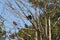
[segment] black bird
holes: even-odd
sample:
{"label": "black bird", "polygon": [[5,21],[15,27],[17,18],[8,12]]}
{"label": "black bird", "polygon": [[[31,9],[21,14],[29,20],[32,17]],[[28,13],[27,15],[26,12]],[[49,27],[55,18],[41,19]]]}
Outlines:
{"label": "black bird", "polygon": [[31,14],[30,16],[29,14],[27,17],[28,20],[31,20],[32,18]]}
{"label": "black bird", "polygon": [[28,28],[28,26],[29,25],[25,24],[25,28]]}
{"label": "black bird", "polygon": [[14,25],[18,25],[17,24],[14,20],[13,23]]}

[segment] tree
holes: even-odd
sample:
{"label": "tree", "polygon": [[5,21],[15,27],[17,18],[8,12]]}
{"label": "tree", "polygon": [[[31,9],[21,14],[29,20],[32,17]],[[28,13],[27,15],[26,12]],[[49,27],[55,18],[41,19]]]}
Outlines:
{"label": "tree", "polygon": [[[22,13],[22,14],[19,12],[20,11],[12,7],[12,5],[10,1],[7,1],[8,3],[6,3],[7,4],[7,9],[9,7],[10,9],[8,9],[10,12],[13,12],[14,15],[17,15],[18,14],[18,16],[15,17],[20,18],[24,22],[24,24],[27,24],[24,21],[22,17],[26,18],[26,20],[28,20],[32,24],[32,26],[35,32],[35,40],[52,40],[52,32],[51,31],[53,30],[53,25],[57,25],[55,24],[56,21],[55,20],[52,20],[53,17],[55,19],[54,17],[58,17],[54,15],[57,13],[60,7],[59,3],[60,4],[59,2],[60,2],[59,0],[29,0],[29,2],[32,2],[32,7],[34,8],[35,11],[35,13],[32,13],[31,11],[26,4],[23,3],[22,0],[18,0],[16,1],[16,0],[14,1],[19,8]],[[26,13],[24,12],[25,9],[23,9],[24,8],[19,5],[19,3],[22,3],[23,6],[27,9],[27,11],[30,13],[27,13],[27,14],[31,14],[27,16]],[[39,13],[40,17],[38,16],[38,13],[37,13],[37,7],[39,7],[39,10],[41,10],[43,13],[41,14]],[[29,37],[30,36],[29,33],[27,33]],[[23,31],[23,33],[27,34]],[[23,14],[23,16],[21,16]],[[54,24],[52,25],[52,23]],[[18,3],[18,2],[20,2]],[[17,13],[15,14],[15,13]],[[29,29],[27,28],[27,29]],[[39,11],[40,12],[40,11]],[[33,15],[34,14],[34,15]],[[16,25],[15,26],[16,26]],[[26,25],[25,25],[26,26]],[[24,39],[24,38],[23,38]]]}
{"label": "tree", "polygon": [[[4,19],[0,14],[0,40],[5,40],[6,35],[6,31],[4,27]],[[3,27],[4,29],[5,30],[2,29]],[[3,38],[3,36],[4,36],[4,37]]]}

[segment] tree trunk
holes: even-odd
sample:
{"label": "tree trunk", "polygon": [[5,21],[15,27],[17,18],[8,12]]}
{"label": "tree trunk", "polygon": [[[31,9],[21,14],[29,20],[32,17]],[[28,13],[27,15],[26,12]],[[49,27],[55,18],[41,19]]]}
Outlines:
{"label": "tree trunk", "polygon": [[47,18],[45,18],[45,28],[46,38],[47,36]]}
{"label": "tree trunk", "polygon": [[35,34],[36,34],[35,40],[41,40],[42,39],[40,33],[39,29],[38,31],[37,29]]}
{"label": "tree trunk", "polygon": [[37,38],[37,30],[35,33],[35,40],[39,40]]}
{"label": "tree trunk", "polygon": [[51,23],[50,16],[48,20],[49,24],[49,40],[51,40]]}

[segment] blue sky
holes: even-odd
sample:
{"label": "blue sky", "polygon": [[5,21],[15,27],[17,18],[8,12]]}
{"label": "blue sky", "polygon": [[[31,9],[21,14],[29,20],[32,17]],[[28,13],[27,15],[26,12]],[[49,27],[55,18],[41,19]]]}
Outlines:
{"label": "blue sky", "polygon": [[[13,13],[5,9],[6,6],[4,5],[6,1],[7,0],[1,1],[3,0],[0,0],[0,15],[5,19],[7,20],[5,22],[4,20],[4,25],[7,31],[11,31],[12,33],[16,32],[14,30],[14,25],[12,25],[13,20],[14,21],[17,22],[18,26],[22,25],[20,26],[24,27],[24,24],[21,19],[16,17]],[[10,2],[12,2],[14,8],[15,5],[15,8],[19,10],[19,9],[14,2],[14,0],[10,0]],[[31,24],[28,22],[26,21],[28,20],[24,20],[29,26]],[[8,40],[7,38],[6,40]],[[20,3],[20,5],[21,5],[21,4]],[[29,23],[30,24],[28,24],[28,23]],[[16,29],[16,31],[17,31],[17,30]]]}
{"label": "blue sky", "polygon": [[[5,29],[8,31],[11,31],[11,33],[14,33],[15,31],[13,23],[14,20],[18,25],[16,26],[22,28],[24,27],[24,22],[28,25],[31,25],[31,23],[27,20],[25,18],[21,17],[21,15],[23,12],[22,13],[19,7],[18,9],[18,7],[15,3],[14,1],[16,0],[10,0],[10,2],[11,2],[13,7],[18,10],[21,14],[17,15],[15,12],[17,11],[14,12],[10,11],[10,7],[9,9],[5,4],[7,2],[8,4],[7,0],[0,0],[0,15],[5,19],[6,19],[4,22]],[[31,6],[33,6],[26,1],[28,0],[23,0],[22,2],[27,5],[27,6],[31,11],[34,15],[35,11]],[[20,3],[18,4],[25,10],[22,10],[26,13],[29,13],[27,9]],[[38,11],[39,13],[39,8],[37,8],[37,12],[39,15]],[[24,21],[23,23],[23,21],[19,18],[23,18]],[[42,13],[41,9],[40,12]],[[19,31],[17,30],[16,30],[17,32]],[[8,9],[8,10],[7,11],[7,9]],[[19,12],[17,12],[17,13],[18,13]],[[20,16],[19,17],[19,15],[20,15]],[[21,26],[23,27],[20,27]]]}
{"label": "blue sky", "polygon": [[[24,24],[21,19],[16,17],[13,13],[8,10],[4,9],[6,8],[5,4],[6,0],[2,1],[3,0],[0,0],[0,15],[5,19],[7,20],[4,22],[4,24],[7,30],[15,28],[14,27],[12,24],[13,21],[17,22],[18,26],[20,26],[20,24],[23,28],[24,26]],[[14,0],[10,0],[10,1],[13,5],[13,7],[14,7],[18,10],[20,10],[15,3]],[[31,24],[25,19],[23,20],[29,25]],[[23,7],[23,6],[20,2],[20,6]],[[20,13],[22,13],[21,10]],[[27,4],[28,6],[28,3],[26,3]],[[26,9],[25,7],[24,9]],[[34,11],[33,9],[32,11]],[[24,1],[23,0],[23,2],[24,2]],[[31,5],[29,5],[29,6],[30,6]],[[26,13],[27,13],[27,12],[26,11]],[[28,24],[28,23],[29,23],[29,24]]]}
{"label": "blue sky", "polygon": [[[5,4],[6,2],[8,3],[7,0],[4,0],[4,1],[0,0],[0,14],[3,18],[7,20],[4,22],[4,24],[7,30],[10,30],[11,29],[13,30],[14,27],[14,25],[13,25],[13,21],[15,21],[18,24],[18,26],[21,26],[24,27],[24,22],[22,22],[22,20],[19,18],[19,15],[20,15],[21,19],[22,17],[21,17],[22,12],[21,12],[20,8],[16,5],[15,0],[9,0],[14,8],[17,9],[21,14],[18,15],[15,12],[10,11],[10,8],[8,9],[8,7]],[[35,13],[35,10],[31,7],[32,5],[27,2],[27,0],[22,0],[22,2],[27,5],[27,7],[29,8],[33,14]],[[22,4],[22,3],[19,3],[20,6],[21,6],[21,8],[23,8],[24,10],[23,10],[25,13],[29,13],[28,10]],[[31,25],[31,23],[29,21],[23,18],[23,19],[27,25]],[[39,12],[39,8],[37,8],[37,12]],[[40,12],[42,12],[41,10]],[[14,31],[12,31],[13,33]],[[7,10],[8,9],[8,10]],[[18,13],[18,12],[17,12]],[[38,13],[39,14],[39,13]]]}

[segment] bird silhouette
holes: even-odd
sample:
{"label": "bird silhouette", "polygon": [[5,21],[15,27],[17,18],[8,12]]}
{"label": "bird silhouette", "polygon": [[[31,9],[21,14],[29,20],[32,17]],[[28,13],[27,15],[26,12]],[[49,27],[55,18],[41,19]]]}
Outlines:
{"label": "bird silhouette", "polygon": [[13,23],[14,25],[18,25],[17,24],[14,20]]}
{"label": "bird silhouette", "polygon": [[29,25],[25,24],[25,28],[28,28],[28,26]]}
{"label": "bird silhouette", "polygon": [[31,20],[32,18],[31,14],[30,16],[29,14],[27,17],[28,20]]}

